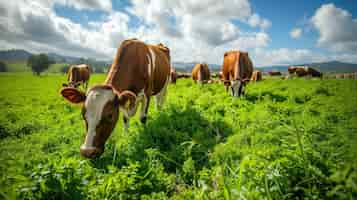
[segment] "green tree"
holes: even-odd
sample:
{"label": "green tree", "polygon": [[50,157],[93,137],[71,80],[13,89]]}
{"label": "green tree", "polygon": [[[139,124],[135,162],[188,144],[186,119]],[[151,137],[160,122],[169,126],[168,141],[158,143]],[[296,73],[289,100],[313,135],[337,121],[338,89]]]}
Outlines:
{"label": "green tree", "polygon": [[0,61],[0,72],[6,72],[7,70],[6,63],[2,61]]}
{"label": "green tree", "polygon": [[50,60],[46,54],[40,54],[38,55],[31,55],[28,59],[27,64],[32,70],[36,75],[40,75],[40,73],[48,69],[51,63],[52,65],[54,62]]}

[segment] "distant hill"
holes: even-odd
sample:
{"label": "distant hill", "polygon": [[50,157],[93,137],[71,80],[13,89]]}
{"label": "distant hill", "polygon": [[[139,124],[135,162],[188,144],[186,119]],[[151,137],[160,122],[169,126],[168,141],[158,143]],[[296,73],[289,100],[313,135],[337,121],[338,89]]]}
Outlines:
{"label": "distant hill", "polygon": [[307,65],[315,68],[323,72],[340,73],[344,73],[357,72],[357,64],[347,63],[336,61],[332,61],[328,62],[318,63],[305,64]]}
{"label": "distant hill", "polygon": [[[23,50],[19,49],[19,50],[14,49],[12,50],[8,50],[0,51],[0,60],[6,62],[10,68],[15,68],[8,71],[28,71],[30,68],[25,67],[27,59],[32,55],[30,52]],[[69,64],[76,63],[88,63],[92,65],[96,72],[106,72],[109,66],[111,62],[99,61],[89,58],[85,59],[77,57],[65,56],[55,53],[48,53],[48,56],[57,63]],[[329,61],[331,62],[311,63],[299,64],[310,66],[319,70],[325,73],[342,73],[357,72],[357,64],[347,63],[336,61]],[[173,62],[171,65],[179,71],[190,72],[194,66],[197,62]],[[264,72],[273,71],[279,71],[283,73],[286,73],[289,66],[285,65],[278,66],[272,66],[256,67]],[[211,71],[218,72],[222,66],[215,64],[208,64]],[[58,71],[57,66],[53,71]]]}
{"label": "distant hill", "polygon": [[[303,65],[311,67],[316,69],[324,73],[344,73],[357,72],[357,64],[347,63],[336,61],[329,61],[331,62],[311,63],[299,64],[295,66],[301,66]],[[289,66],[266,66],[264,67],[260,67],[258,68],[264,72],[273,71],[279,71],[283,73],[287,73],[287,70]]]}
{"label": "distant hill", "polygon": [[18,61],[24,61],[28,59],[32,54],[24,50],[6,50],[4,51],[0,51],[0,60],[3,61],[7,61],[11,62]]}
{"label": "distant hill", "polygon": [[[15,62],[25,61],[33,54],[25,50],[18,49],[14,49],[12,50],[8,50],[0,51],[0,59],[1,61],[12,62],[17,61]],[[79,62],[79,60],[82,58],[77,57],[65,56],[54,53],[47,53],[48,57],[54,61],[64,63],[64,62],[68,63],[72,63]]]}
{"label": "distant hill", "polygon": [[[172,65],[177,71],[186,72],[191,72],[193,68],[195,65],[196,64],[200,62],[173,62]],[[219,72],[218,71],[220,70],[221,66],[216,64],[208,64],[209,67],[211,71]]]}
{"label": "distant hill", "polygon": [[48,55],[50,59],[54,60],[55,62],[59,62],[74,63],[79,62],[81,58],[77,57],[65,56],[54,53],[50,53],[46,54]]}

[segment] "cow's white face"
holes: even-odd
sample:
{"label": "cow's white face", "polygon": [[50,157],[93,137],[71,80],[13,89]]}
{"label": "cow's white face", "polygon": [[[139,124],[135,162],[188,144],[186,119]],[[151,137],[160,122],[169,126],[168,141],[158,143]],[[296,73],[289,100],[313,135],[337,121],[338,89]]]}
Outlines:
{"label": "cow's white face", "polygon": [[103,153],[106,140],[107,140],[114,128],[118,119],[119,113],[119,107],[129,111],[135,104],[136,96],[133,92],[126,90],[122,92],[116,92],[110,85],[96,85],[88,91],[87,95],[80,91],[74,88],[66,88],[62,89],[61,94],[65,99],[74,104],[83,103],[82,110],[82,114],[86,127],[86,136],[84,144],[80,147],[81,154],[86,157],[95,157],[99,156]]}
{"label": "cow's white face", "polygon": [[239,97],[242,93],[244,89],[244,87],[243,83],[239,80],[234,80],[236,81],[232,81],[231,86],[231,88],[232,96],[237,97]]}
{"label": "cow's white face", "polygon": [[86,137],[84,143],[80,148],[82,156],[91,157],[95,157],[101,154],[104,150],[104,144],[114,128],[116,123],[118,119],[119,112],[118,105],[118,98],[111,88],[95,88],[88,91],[86,99],[84,103],[82,114],[86,124]]}

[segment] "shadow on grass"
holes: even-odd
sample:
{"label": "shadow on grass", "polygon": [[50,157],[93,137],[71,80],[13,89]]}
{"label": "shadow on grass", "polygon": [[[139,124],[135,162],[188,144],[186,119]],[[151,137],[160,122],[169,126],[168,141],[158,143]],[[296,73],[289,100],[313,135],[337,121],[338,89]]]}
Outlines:
{"label": "shadow on grass", "polygon": [[[175,172],[177,168],[181,168],[185,161],[189,158],[193,160],[196,169],[200,169],[204,166],[208,164],[208,155],[215,145],[224,141],[226,137],[232,133],[231,127],[222,120],[215,120],[211,121],[206,119],[201,113],[194,108],[190,106],[184,108],[174,105],[170,105],[153,118],[149,119],[146,125],[140,127],[138,133],[132,133],[126,138],[119,138],[126,141],[117,147],[117,152],[115,165],[119,167],[123,165],[127,164],[128,160],[133,161],[141,161],[153,156],[163,161],[164,166],[166,171],[171,172]],[[95,167],[102,169],[113,163],[114,156],[113,151],[113,145],[105,151],[111,151],[93,162]]]}
{"label": "shadow on grass", "polygon": [[287,100],[287,98],[288,97],[277,94],[275,94],[269,91],[265,91],[261,93],[249,94],[247,94],[245,98],[249,101],[253,103],[255,103],[260,100],[264,99],[266,97],[270,97],[272,101],[279,102],[283,102]]}

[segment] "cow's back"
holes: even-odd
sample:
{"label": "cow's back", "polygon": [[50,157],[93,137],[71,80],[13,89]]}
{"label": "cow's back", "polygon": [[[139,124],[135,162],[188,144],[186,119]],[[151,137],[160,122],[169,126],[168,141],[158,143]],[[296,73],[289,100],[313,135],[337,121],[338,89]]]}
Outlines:
{"label": "cow's back", "polygon": [[156,62],[154,64],[154,68],[152,76],[153,87],[152,88],[153,95],[154,95],[161,91],[161,90],[167,82],[170,75],[170,59],[168,51],[166,51],[159,46],[151,45],[150,44],[149,49],[155,54],[154,56],[155,58],[152,57],[152,62]]}
{"label": "cow's back", "polygon": [[[235,71],[235,69],[234,69],[237,64],[237,56],[239,55],[232,53],[225,53],[224,55],[224,59],[222,67],[222,77],[223,81],[226,81],[233,80]],[[240,53],[238,52],[237,52],[238,54]]]}
{"label": "cow's back", "polygon": [[78,65],[79,73],[80,80],[85,82],[89,80],[90,74],[90,70],[88,65],[84,64],[79,66]]}
{"label": "cow's back", "polygon": [[249,57],[248,54],[249,53],[241,53],[240,56],[239,60],[240,60],[238,68],[239,68],[239,78],[242,80],[250,80],[251,77],[253,72],[253,66],[252,62]]}
{"label": "cow's back", "polygon": [[198,74],[201,66],[200,65],[202,64],[196,64],[192,70],[192,75],[191,75],[193,80],[197,81],[198,79]]}
{"label": "cow's back", "polygon": [[[130,39],[122,42],[121,46],[118,49],[112,65],[108,73],[106,84],[112,85],[117,91],[121,92],[125,90],[130,90],[137,94],[143,91],[149,96],[154,95],[164,87],[165,83],[168,78],[170,70],[170,63],[169,59],[163,51],[153,45],[148,45],[136,39]],[[156,64],[153,66],[153,62]]]}
{"label": "cow's back", "polygon": [[248,55],[248,53],[244,53],[237,51],[231,51],[224,54],[224,60],[222,68],[222,73],[224,81],[241,80],[250,80],[253,72],[253,65]]}

